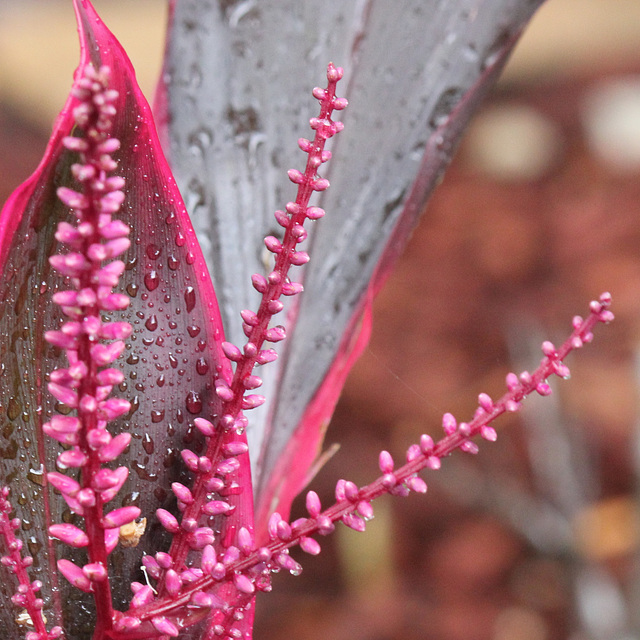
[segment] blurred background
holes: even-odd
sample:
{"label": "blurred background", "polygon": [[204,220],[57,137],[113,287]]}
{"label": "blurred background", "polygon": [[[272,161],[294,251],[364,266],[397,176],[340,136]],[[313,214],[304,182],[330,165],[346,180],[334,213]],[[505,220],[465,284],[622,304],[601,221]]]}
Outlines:
{"label": "blurred background", "polygon": [[[640,450],[637,391],[640,365],[640,4],[635,0],[548,0],[531,24],[502,79],[471,126],[444,181],[435,194],[401,262],[375,305],[373,341],[352,373],[327,436],[326,445],[342,445],[312,483],[327,504],[339,476],[364,484],[376,476],[378,450],[388,448],[398,460],[423,431],[437,435],[443,411],[452,411],[461,421],[471,417],[479,391],[501,396],[507,371],[536,367],[543,338],[560,342],[569,333],[572,314],[586,312],[588,301],[608,289],[614,296],[615,324],[598,328],[595,342],[568,360],[573,380],[556,386],[551,400],[528,399],[522,414],[498,422],[499,442],[482,444],[478,458],[457,454],[438,471],[425,474],[429,495],[381,501],[365,535],[340,528],[317,558],[305,557],[302,577],[276,576],[273,593],[261,598],[255,636],[262,640],[281,638],[373,640],[618,640],[640,638],[639,496]],[[0,197],[2,201],[39,163],[55,115],[65,100],[77,59],[75,28],[69,0],[2,0],[0,7]],[[160,66],[166,7],[162,0],[95,0],[96,7],[130,53],[147,97],[151,97]]]}

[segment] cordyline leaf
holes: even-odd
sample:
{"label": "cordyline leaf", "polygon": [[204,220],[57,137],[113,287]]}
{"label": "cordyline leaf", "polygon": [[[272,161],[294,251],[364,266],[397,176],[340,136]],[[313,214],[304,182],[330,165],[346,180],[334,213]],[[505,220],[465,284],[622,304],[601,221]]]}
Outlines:
{"label": "cordyline leaf", "polygon": [[171,162],[212,272],[227,335],[235,342],[242,340],[237,308],[252,307],[256,296],[249,284],[250,273],[265,271],[261,238],[279,234],[271,213],[290,198],[282,173],[302,161],[289,141],[305,133],[306,87],[310,77],[321,78],[321,69],[329,59],[344,67],[349,107],[344,114],[345,130],[336,144],[330,168],[331,188],[319,200],[328,215],[310,231],[311,261],[304,272],[305,294],[289,313],[290,327],[284,355],[266,375],[265,394],[270,402],[252,415],[249,437],[256,490],[256,521],[260,527],[271,508],[286,514],[293,497],[305,483],[347,372],[368,339],[368,307],[405,243],[427,199],[449,161],[468,119],[497,77],[524,26],[542,0],[429,0],[301,3],[293,1],[265,0],[258,2],[202,3],[195,0],[175,0],[159,102]]}
{"label": "cordyline leaf", "polygon": [[[81,67],[91,62],[96,68],[104,64],[112,68],[112,88],[119,91],[113,135],[121,141],[117,173],[126,179],[126,200],[118,216],[132,228],[132,247],[123,257],[127,267],[120,286],[132,297],[129,309],[110,317],[131,322],[134,330],[124,355],[116,363],[125,373],[125,382],[116,393],[133,402],[132,411],[117,422],[113,428],[133,434],[130,450],[117,461],[130,467],[130,478],[109,508],[135,503],[149,519],[146,532],[137,549],[117,549],[113,554],[113,591],[116,608],[124,609],[131,596],[130,580],[145,580],[139,570],[141,555],[168,548],[153,513],[160,507],[176,510],[169,488],[183,473],[179,451],[187,445],[198,452],[199,442],[193,428],[194,417],[210,417],[219,410],[219,401],[212,388],[216,371],[228,379],[231,373],[219,346],[223,339],[221,320],[209,275],[179,193],[159,145],[150,110],[137,85],[131,63],[117,41],[100,20],[88,0],[75,0],[81,43]],[[61,138],[72,133],[75,98],[70,97],[58,118],[44,157],[36,172],[13,194],[0,214],[0,411],[2,482],[10,485],[17,516],[23,519],[22,533],[34,558],[32,578],[43,580],[49,622],[63,623],[71,638],[87,638],[92,630],[92,604],[54,571],[56,556],[70,556],[67,545],[55,544],[45,534],[50,523],[75,521],[61,497],[46,483],[45,470],[53,471],[60,444],[43,436],[42,426],[58,408],[46,388],[48,373],[57,366],[67,366],[63,353],[44,342],[44,331],[59,327],[61,317],[50,296],[65,283],[49,266],[48,257],[60,250],[54,234],[58,222],[71,216],[55,195],[57,186],[74,186],[69,167],[78,157],[61,146]],[[217,524],[223,540],[226,528],[252,527],[251,491],[235,496],[236,513]],[[17,586],[3,579],[1,587],[0,629],[13,629],[16,612],[9,599]],[[241,485],[250,486],[250,465],[245,454],[235,480]]]}

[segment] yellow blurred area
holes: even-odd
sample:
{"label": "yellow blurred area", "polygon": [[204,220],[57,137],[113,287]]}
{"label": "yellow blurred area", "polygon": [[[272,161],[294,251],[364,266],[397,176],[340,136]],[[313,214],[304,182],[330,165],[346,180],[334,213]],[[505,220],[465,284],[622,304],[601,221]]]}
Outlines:
{"label": "yellow blurred area", "polygon": [[[48,129],[65,100],[78,57],[78,47],[71,0],[4,0],[0,5],[0,102],[8,103],[21,112],[26,120]],[[574,75],[621,58],[629,60],[640,58],[638,43],[638,26],[640,22],[640,4],[634,0],[616,0],[614,11],[610,0],[548,0],[535,17],[518,47],[503,77],[504,81],[523,81],[542,76]],[[94,5],[124,46],[132,60],[145,95],[151,100],[160,69],[168,4],[163,0],[95,0]]]}
{"label": "yellow blurred area", "polygon": [[[0,4],[0,100],[20,112],[25,120],[49,130],[53,120],[65,102],[78,61],[79,47],[71,0],[3,0]],[[95,0],[94,5],[110,29],[114,32],[132,60],[143,92],[150,101],[159,75],[166,26],[167,4],[162,0]]]}

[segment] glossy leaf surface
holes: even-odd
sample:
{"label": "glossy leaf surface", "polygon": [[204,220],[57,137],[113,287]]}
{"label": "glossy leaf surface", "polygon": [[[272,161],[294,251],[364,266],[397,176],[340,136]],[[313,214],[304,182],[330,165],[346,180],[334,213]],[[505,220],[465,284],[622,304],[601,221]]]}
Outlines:
{"label": "glossy leaf surface", "polygon": [[170,160],[211,269],[227,334],[234,343],[242,340],[238,309],[254,307],[256,299],[249,276],[266,268],[262,237],[279,233],[271,215],[292,197],[284,172],[302,161],[293,141],[307,134],[308,79],[321,79],[323,66],[330,60],[346,69],[342,92],[351,102],[343,117],[346,129],[334,147],[329,177],[332,185],[319,201],[328,214],[310,233],[310,261],[302,276],[306,287],[299,306],[289,310],[290,329],[284,355],[265,375],[268,404],[252,415],[249,434],[256,485],[257,522],[262,523],[271,508],[287,513],[292,497],[303,487],[349,367],[366,341],[369,320],[365,311],[405,243],[427,199],[449,161],[467,121],[497,77],[523,26],[541,1],[537,0],[431,0],[304,3],[274,0],[256,2],[202,3],[195,0],[175,0],[160,105],[166,125]]}
{"label": "glossy leaf surface", "polygon": [[[113,587],[116,608],[124,609],[131,596],[130,581],[145,579],[139,570],[142,554],[167,549],[166,541],[153,515],[158,507],[176,510],[169,485],[177,479],[188,482],[179,453],[186,445],[198,452],[198,440],[192,420],[199,416],[209,418],[219,410],[219,401],[213,390],[214,374],[230,377],[229,365],[219,349],[223,336],[217,304],[207,269],[180,196],[159,145],[150,110],[135,81],[135,75],[126,54],[95,13],[88,0],[76,0],[81,44],[81,64],[108,65],[112,72],[112,88],[120,92],[113,135],[121,141],[117,173],[126,179],[126,199],[119,215],[132,229],[132,246],[123,258],[127,266],[121,281],[122,290],[131,297],[130,309],[110,317],[129,321],[134,327],[124,355],[115,363],[125,372],[125,381],[116,392],[133,403],[130,413],[117,421],[115,429],[132,433],[132,445],[120,460],[131,469],[128,482],[111,506],[138,505],[148,520],[147,530],[136,549],[117,548],[112,555]],[[35,558],[32,579],[42,579],[49,623],[63,621],[71,639],[91,637],[93,604],[52,570],[57,554],[68,554],[68,547],[49,541],[46,533],[49,523],[75,521],[59,494],[46,484],[45,469],[53,472],[60,444],[43,436],[42,426],[58,408],[46,389],[47,373],[66,362],[62,353],[44,342],[44,331],[60,326],[59,310],[51,303],[51,295],[65,283],[49,265],[48,257],[60,250],[54,234],[58,222],[71,216],[54,194],[58,186],[74,186],[69,167],[78,158],[61,146],[61,137],[72,134],[75,98],[70,98],[59,117],[43,160],[35,173],[14,193],[0,214],[0,406],[2,482],[10,485],[29,551]],[[227,518],[220,516],[216,525],[222,538],[227,527],[252,526],[251,491],[247,490],[237,498],[235,514]],[[8,601],[16,586],[3,579],[0,629],[14,628],[15,609]],[[240,456],[241,466],[235,481],[245,486],[251,486],[247,454]]]}

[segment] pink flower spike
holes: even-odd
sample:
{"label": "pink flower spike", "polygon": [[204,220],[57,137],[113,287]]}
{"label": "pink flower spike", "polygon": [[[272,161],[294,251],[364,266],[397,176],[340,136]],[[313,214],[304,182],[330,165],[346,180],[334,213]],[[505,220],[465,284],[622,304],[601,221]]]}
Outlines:
{"label": "pink flower spike", "polygon": [[430,456],[427,460],[427,466],[433,470],[437,470],[440,469],[441,465],[441,461],[439,457],[434,455]]}
{"label": "pink flower spike", "polygon": [[139,508],[131,505],[114,510],[103,517],[102,522],[103,528],[108,529],[119,527],[125,524],[127,524],[140,517],[141,512]]}
{"label": "pink flower spike", "polygon": [[49,534],[64,543],[76,548],[79,548],[87,546],[89,542],[89,538],[85,532],[71,524],[54,524],[49,527]]}
{"label": "pink flower spike", "polygon": [[56,563],[60,572],[71,584],[85,592],[91,592],[93,588],[91,580],[87,577],[79,567],[69,560],[61,559]]}

